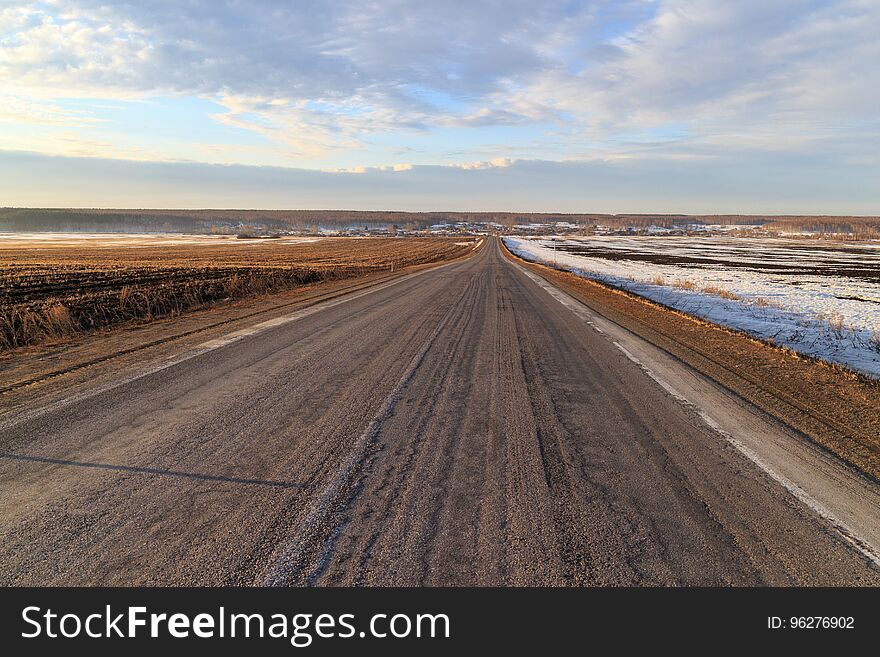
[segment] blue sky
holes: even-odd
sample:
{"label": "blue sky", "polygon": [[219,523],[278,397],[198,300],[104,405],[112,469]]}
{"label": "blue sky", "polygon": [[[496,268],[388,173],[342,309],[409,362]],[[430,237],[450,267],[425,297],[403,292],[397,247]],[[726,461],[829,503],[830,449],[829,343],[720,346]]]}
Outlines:
{"label": "blue sky", "polygon": [[874,0],[737,0],[643,0],[542,2],[454,0],[443,2],[317,0],[241,2],[214,0],[121,2],[52,0],[0,2],[0,205],[186,207],[306,207],[582,211],[880,213],[880,4]]}

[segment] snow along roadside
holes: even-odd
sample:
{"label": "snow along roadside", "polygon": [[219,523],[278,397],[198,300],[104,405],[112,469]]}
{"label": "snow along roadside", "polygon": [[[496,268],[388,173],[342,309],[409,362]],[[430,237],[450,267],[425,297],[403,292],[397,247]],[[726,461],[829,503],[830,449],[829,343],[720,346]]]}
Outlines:
{"label": "snow along roadside", "polygon": [[[605,262],[596,258],[586,259],[573,254],[561,252],[554,254],[553,250],[533,240],[514,238],[503,238],[509,251],[528,261],[548,265],[555,262],[556,266],[581,277],[605,283],[707,321],[745,332],[757,338],[771,341],[777,346],[787,347],[801,354],[839,364],[876,378],[880,378],[880,348],[870,330],[844,326],[835,326],[817,317],[772,306],[763,306],[737,299],[729,299],[695,290],[681,289],[667,285],[631,279],[625,276],[626,262]],[[681,278],[686,279],[689,273],[682,268]]]}
{"label": "snow along roadside", "polygon": [[837,459],[773,421],[756,413],[746,404],[668,354],[622,327],[592,312],[584,305],[536,274],[512,262],[517,268],[616,347],[624,356],[636,364],[669,395],[693,412],[724,441],[825,522],[828,530],[880,568],[880,492],[875,484]]}

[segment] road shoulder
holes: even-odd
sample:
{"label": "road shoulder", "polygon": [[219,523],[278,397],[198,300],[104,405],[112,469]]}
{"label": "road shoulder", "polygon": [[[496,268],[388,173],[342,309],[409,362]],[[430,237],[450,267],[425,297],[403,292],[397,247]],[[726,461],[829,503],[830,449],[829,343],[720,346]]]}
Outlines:
{"label": "road shoulder", "polygon": [[[880,566],[880,491],[874,479],[821,446],[780,422],[775,414],[771,414],[693,365],[678,354],[632,330],[632,322],[622,325],[616,321],[618,316],[600,306],[603,295],[614,298],[615,292],[586,280],[581,287],[576,276],[524,262],[504,250],[509,261],[549,294],[583,320],[588,327],[608,340],[678,402],[686,406],[731,447],[744,456],[813,512],[825,520],[831,530],[876,566]],[[647,312],[674,314],[659,307],[650,307]],[[639,300],[623,297],[631,303],[638,304]]]}
{"label": "road shoulder", "polygon": [[189,312],[179,316],[115,327],[52,344],[21,348],[4,354],[0,360],[0,422],[13,420],[27,409],[33,409],[70,397],[72,392],[85,386],[91,389],[110,384],[128,373],[162,365],[213,342],[247,331],[252,327],[280,320],[308,309],[319,308],[329,303],[382,289],[434,269],[456,263],[473,256],[477,249],[460,258],[413,266],[398,271],[372,274],[356,278],[324,282],[263,296],[233,301]]}
{"label": "road shoulder", "polygon": [[827,364],[767,345],[744,334],[671,310],[639,297],[569,273],[526,261],[510,253],[501,242],[505,256],[522,268],[548,281],[597,315],[633,333],[751,404],[877,482],[880,470],[880,383]]}

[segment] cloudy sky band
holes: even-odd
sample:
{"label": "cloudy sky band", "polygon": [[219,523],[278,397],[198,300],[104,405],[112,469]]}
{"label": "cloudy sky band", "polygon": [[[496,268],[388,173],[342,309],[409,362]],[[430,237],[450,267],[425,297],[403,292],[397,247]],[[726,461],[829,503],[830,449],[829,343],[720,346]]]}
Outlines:
{"label": "cloudy sky band", "polygon": [[[719,211],[880,212],[880,70],[880,4],[874,0],[713,0],[521,1],[377,2],[305,0],[298,2],[33,0],[0,3],[0,188],[5,204],[72,205],[124,204],[213,206],[212,197],[229,194],[228,171],[243,172],[230,201],[256,208],[279,203],[321,208],[327,197],[377,207],[420,209],[450,204],[457,209],[491,209],[515,201],[525,209],[703,211],[714,203]],[[178,172],[163,184],[120,180],[119,170],[146,177],[158,167]],[[107,171],[116,186],[66,184],[64,178],[82,179],[85,171]],[[49,170],[59,179],[33,198]],[[199,177],[217,171],[215,187]],[[312,189],[302,181],[322,181]]]}

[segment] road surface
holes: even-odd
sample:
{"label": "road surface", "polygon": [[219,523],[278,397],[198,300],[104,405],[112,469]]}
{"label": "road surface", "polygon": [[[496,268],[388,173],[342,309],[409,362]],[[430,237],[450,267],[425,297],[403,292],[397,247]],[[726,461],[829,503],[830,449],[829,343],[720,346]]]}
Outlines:
{"label": "road surface", "polygon": [[[684,404],[648,374],[633,357],[503,256],[494,241],[475,256],[246,331],[133,375],[121,371],[115,384],[71,389],[65,399],[0,424],[0,584],[465,585],[653,585],[880,584],[880,570],[854,541],[718,433],[693,405]],[[837,470],[833,476],[854,477],[847,512],[872,523],[877,514],[874,484]]]}

